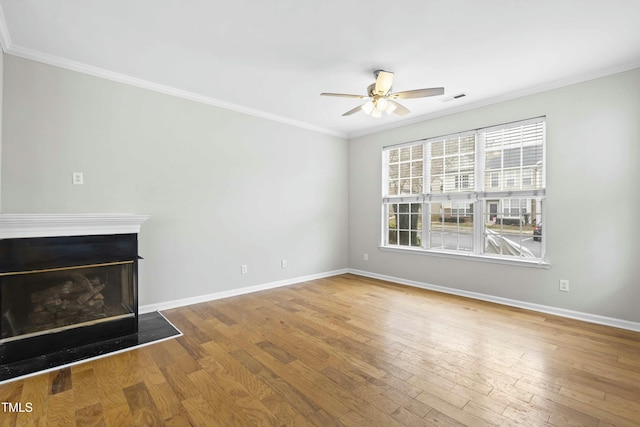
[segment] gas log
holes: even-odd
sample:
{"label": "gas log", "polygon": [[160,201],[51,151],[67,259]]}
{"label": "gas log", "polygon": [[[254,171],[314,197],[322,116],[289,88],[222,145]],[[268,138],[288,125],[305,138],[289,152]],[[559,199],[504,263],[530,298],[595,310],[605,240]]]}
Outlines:
{"label": "gas log", "polygon": [[108,284],[101,283],[99,277],[89,279],[82,274],[73,272],[59,272],[52,278],[57,284],[40,291],[33,292],[30,296],[32,309],[28,316],[30,322],[35,329],[39,331],[43,327],[57,327],[107,317],[104,301],[105,297],[101,292]]}

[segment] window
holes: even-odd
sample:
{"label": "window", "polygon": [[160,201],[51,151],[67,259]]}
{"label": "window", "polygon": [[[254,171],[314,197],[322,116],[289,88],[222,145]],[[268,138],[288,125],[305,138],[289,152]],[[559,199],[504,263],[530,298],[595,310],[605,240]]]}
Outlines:
{"label": "window", "polygon": [[491,186],[492,188],[496,188],[500,186],[499,181],[500,183],[500,173],[498,172],[492,172],[491,175]]}
{"label": "window", "polygon": [[468,173],[463,175],[456,175],[455,178],[455,189],[460,189],[458,188],[464,189],[468,189],[469,187],[469,177]]}
{"label": "window", "polygon": [[423,183],[423,148],[420,144],[415,146],[404,147],[397,149],[391,149],[387,151],[388,174],[388,186],[387,195],[418,194],[422,193]]}
{"label": "window", "polygon": [[390,204],[387,206],[388,230],[388,244],[419,247],[421,246],[421,232],[422,226],[421,213],[422,205],[417,203],[397,204]]}
{"label": "window", "polygon": [[544,237],[537,235],[534,240],[534,227],[542,221],[546,189],[544,177],[545,121],[543,117],[529,120],[383,148],[383,246],[494,258],[544,260]]}

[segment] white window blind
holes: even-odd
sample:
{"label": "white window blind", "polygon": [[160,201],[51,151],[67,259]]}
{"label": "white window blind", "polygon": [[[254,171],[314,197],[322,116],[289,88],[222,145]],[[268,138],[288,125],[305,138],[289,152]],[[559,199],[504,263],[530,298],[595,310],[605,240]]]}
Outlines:
{"label": "white window blind", "polygon": [[504,177],[497,180],[497,185],[487,185],[486,189],[491,191],[496,190],[507,190],[540,189],[544,188],[543,158],[544,122],[535,121],[531,123],[527,122],[482,132],[481,135],[484,139],[485,157],[485,183],[493,183],[492,176]]}

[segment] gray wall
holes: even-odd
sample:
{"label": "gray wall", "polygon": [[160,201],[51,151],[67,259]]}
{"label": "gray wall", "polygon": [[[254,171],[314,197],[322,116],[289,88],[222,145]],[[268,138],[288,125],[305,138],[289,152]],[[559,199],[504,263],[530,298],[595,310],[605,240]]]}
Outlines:
{"label": "gray wall", "polygon": [[[2,148],[2,208],[4,213],[88,213],[129,212],[152,215],[140,234],[140,253],[145,259],[141,262],[140,303],[145,305],[198,296],[347,268],[347,166],[348,144],[345,140],[250,116],[212,107],[7,55],[4,59],[4,140]],[[72,185],[71,173],[84,172],[84,185]],[[241,264],[248,264],[248,274],[240,275]],[[289,261],[286,270],[280,267],[281,258]]]}
{"label": "gray wall", "polygon": [[[640,167],[640,69],[355,139],[348,143],[344,140],[5,55],[4,60],[4,96],[0,200],[3,213],[36,212],[130,212],[151,214],[141,233],[141,305],[153,304],[336,270],[347,267],[435,285],[640,322],[639,248],[636,227],[640,203]],[[532,117],[547,115],[547,253],[552,266],[548,270],[391,252],[380,250],[381,147],[392,144]],[[71,185],[71,172],[84,171],[85,185]],[[559,293],[557,280],[570,279],[571,293]],[[249,264],[249,274],[240,275],[240,264]],[[286,258],[290,266],[282,271],[279,260]],[[369,253],[369,262],[362,261],[362,253]]]}
{"label": "gray wall", "polygon": [[[640,210],[640,70],[635,70],[391,130],[350,140],[349,163],[350,200],[349,231],[349,264],[351,268],[418,282],[632,321],[640,322],[640,248],[638,229]],[[547,251],[551,266],[548,270],[380,250],[381,150],[383,146],[534,117],[547,116],[547,216],[545,220]],[[571,291],[566,294],[558,291],[558,279],[570,279]],[[363,261],[363,253],[368,253],[369,261]]]}

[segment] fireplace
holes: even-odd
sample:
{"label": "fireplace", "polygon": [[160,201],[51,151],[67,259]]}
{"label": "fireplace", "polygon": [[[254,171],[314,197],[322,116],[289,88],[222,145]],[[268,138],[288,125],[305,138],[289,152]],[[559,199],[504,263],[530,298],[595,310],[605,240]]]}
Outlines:
{"label": "fireplace", "polygon": [[138,231],[146,216],[126,215],[0,215],[0,364],[8,364],[138,333]]}
{"label": "fireplace", "polygon": [[1,311],[3,318],[0,343],[4,343],[100,322],[131,317],[135,317],[134,287],[135,279],[135,261],[128,261],[91,265],[28,271],[1,273],[0,280],[0,289]]}

